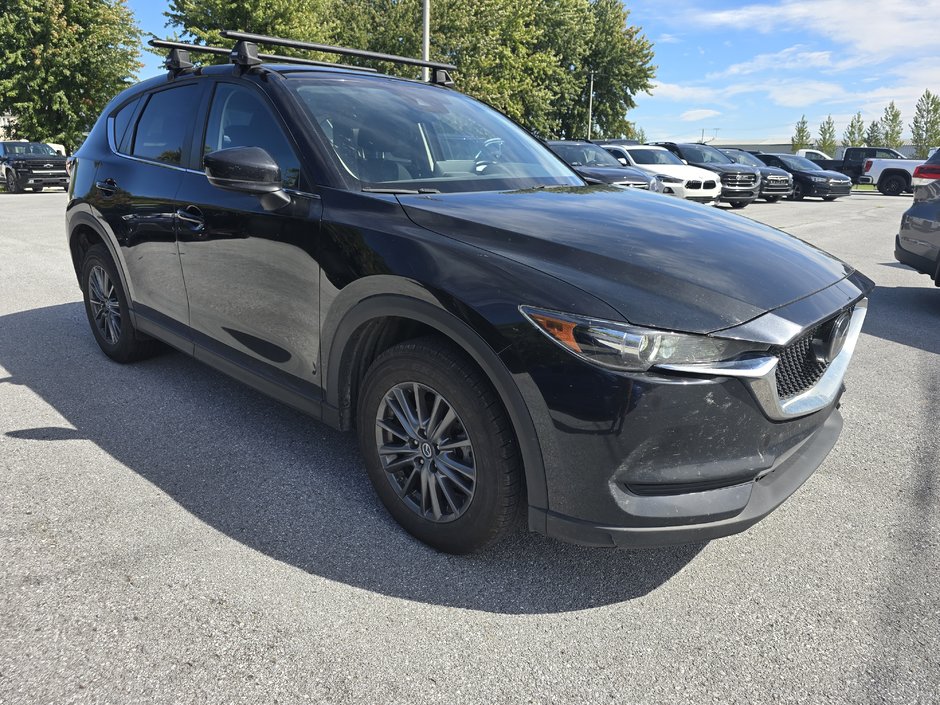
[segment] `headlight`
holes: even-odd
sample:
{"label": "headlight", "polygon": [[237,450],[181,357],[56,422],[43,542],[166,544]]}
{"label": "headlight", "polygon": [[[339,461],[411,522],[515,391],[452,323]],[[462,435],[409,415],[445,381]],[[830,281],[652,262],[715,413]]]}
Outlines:
{"label": "headlight", "polygon": [[828,179],[825,177],[810,176],[810,178],[813,182],[818,183],[827,183]]}
{"label": "headlight", "polygon": [[520,310],[530,322],[557,344],[586,361],[608,368],[627,371],[645,371],[658,364],[683,364],[727,360],[747,352],[766,350],[761,345],[744,341],[724,339],[701,335],[691,335],[633,326],[623,323],[584,317],[521,305]]}
{"label": "headlight", "polygon": [[685,181],[683,179],[660,174],[655,175],[656,180],[660,181],[666,184],[681,184]]}
{"label": "headlight", "polygon": [[664,189],[664,185],[662,181],[658,178],[651,178],[649,184],[649,191],[657,193],[663,193]]}

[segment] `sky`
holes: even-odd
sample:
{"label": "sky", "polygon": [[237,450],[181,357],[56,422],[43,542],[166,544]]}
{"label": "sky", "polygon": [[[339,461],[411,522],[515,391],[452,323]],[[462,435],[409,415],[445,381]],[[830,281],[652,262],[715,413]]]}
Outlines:
{"label": "sky", "polygon": [[[819,124],[831,114],[839,137],[853,115],[860,110],[866,123],[881,116],[887,103],[894,99],[905,123],[905,136],[909,136],[915,103],[925,89],[940,93],[940,0],[782,0],[758,2],[723,0],[625,0],[632,24],[641,26],[643,34],[653,42],[657,74],[651,94],[640,93],[628,118],[643,128],[649,140],[684,140],[713,139],[747,141],[763,139],[789,141],[797,121],[805,114],[815,138]],[[128,0],[144,33],[169,36],[162,13],[167,4],[158,0]],[[161,60],[148,52],[140,78],[159,74]]]}

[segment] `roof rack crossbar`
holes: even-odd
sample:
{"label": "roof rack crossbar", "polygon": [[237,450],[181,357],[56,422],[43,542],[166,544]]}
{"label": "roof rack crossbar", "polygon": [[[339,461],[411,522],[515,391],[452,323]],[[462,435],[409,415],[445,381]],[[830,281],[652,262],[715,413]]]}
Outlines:
{"label": "roof rack crossbar", "polygon": [[223,30],[220,34],[224,37],[237,40],[323,52],[391,62],[447,71],[456,70],[456,66],[444,63],[427,61],[420,59],[349,48],[314,43],[230,30]]}
{"label": "roof rack crossbar", "polygon": [[[262,60],[288,64],[311,65],[371,72],[376,72],[375,68],[360,67],[344,64],[318,61],[296,57],[292,57],[274,54],[260,53],[256,55]],[[209,54],[231,56],[232,49],[220,47],[197,45],[153,38],[148,41],[149,45],[158,48],[167,48],[173,50],[182,50],[196,53],[200,52]]]}

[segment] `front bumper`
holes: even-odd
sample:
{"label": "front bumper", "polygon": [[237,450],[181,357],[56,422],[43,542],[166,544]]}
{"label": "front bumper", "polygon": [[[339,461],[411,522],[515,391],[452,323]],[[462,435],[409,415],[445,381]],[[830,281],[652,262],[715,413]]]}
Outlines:
{"label": "front bumper", "polygon": [[64,171],[57,171],[47,174],[34,172],[26,170],[18,170],[17,175],[20,184],[27,187],[32,186],[57,186],[67,188],[69,181],[69,175]]}
{"label": "front bumper", "polygon": [[626,512],[637,521],[633,526],[613,526],[589,522],[547,511],[534,510],[543,513],[534,520],[544,523],[546,535],[580,545],[632,548],[637,547],[653,547],[706,541],[744,531],[768,515],[794,493],[820,465],[836,443],[843,426],[841,414],[834,407],[821,425],[770,468],[751,481],[726,487],[683,494],[659,496],[642,496],[623,491],[620,498]]}
{"label": "front bumper", "polygon": [[729,203],[738,202],[751,202],[757,199],[760,193],[760,183],[750,187],[729,186],[722,183],[720,201]]}
{"label": "front bumper", "polygon": [[808,191],[805,195],[817,197],[836,197],[849,196],[851,192],[851,181],[843,185],[839,185],[812,183]]}
{"label": "front bumper", "polygon": [[760,192],[760,198],[781,198],[791,196],[793,191],[792,184],[783,184],[769,183],[766,181],[762,181]]}

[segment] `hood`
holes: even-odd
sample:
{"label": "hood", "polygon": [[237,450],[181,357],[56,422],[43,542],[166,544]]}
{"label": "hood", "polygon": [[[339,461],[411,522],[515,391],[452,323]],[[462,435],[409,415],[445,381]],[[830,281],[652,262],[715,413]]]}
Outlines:
{"label": "hood", "polygon": [[785,170],[777,167],[766,166],[757,168],[760,172],[762,177],[774,176],[778,176],[789,177],[789,173]]}
{"label": "hood", "polygon": [[[848,265],[785,233],[730,213],[647,192],[602,186],[517,191],[398,196],[400,202],[412,221],[430,230],[537,269],[588,292],[620,312],[630,323],[703,334],[734,326],[832,285],[854,271]],[[518,301],[522,304],[540,305],[540,301]]]}
{"label": "hood", "polygon": [[721,174],[758,174],[759,170],[755,167],[734,163],[725,164],[715,163],[690,163],[697,167]]}
{"label": "hood", "polygon": [[828,170],[821,170],[817,171],[804,171],[802,173],[808,176],[821,176],[838,181],[851,181],[850,177],[840,172]]}
{"label": "hood", "polygon": [[652,174],[661,174],[685,180],[717,180],[717,176],[715,172],[695,166],[679,164],[657,164],[638,166],[637,168]]}
{"label": "hood", "polygon": [[583,177],[591,179],[607,184],[617,184],[627,182],[648,185],[650,181],[651,177],[643,172],[629,167],[606,167],[578,166],[573,168]]}

